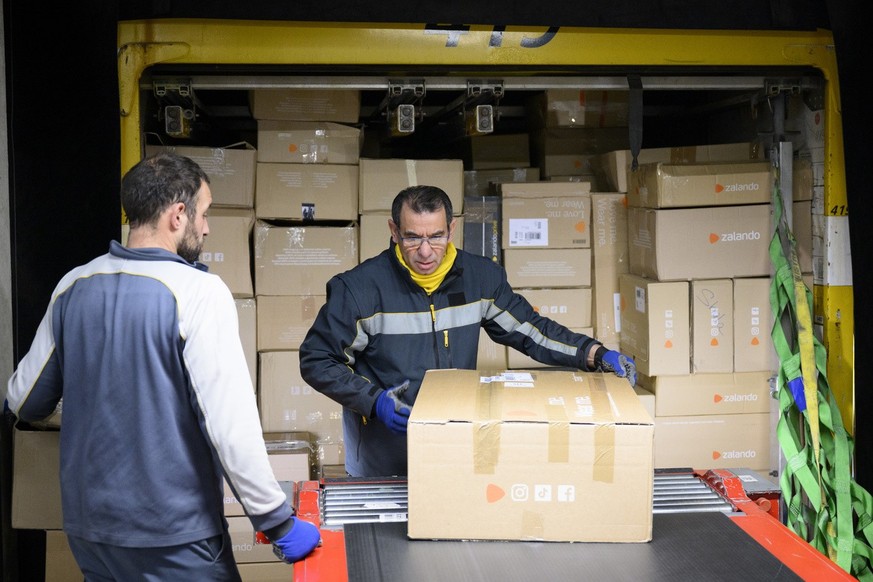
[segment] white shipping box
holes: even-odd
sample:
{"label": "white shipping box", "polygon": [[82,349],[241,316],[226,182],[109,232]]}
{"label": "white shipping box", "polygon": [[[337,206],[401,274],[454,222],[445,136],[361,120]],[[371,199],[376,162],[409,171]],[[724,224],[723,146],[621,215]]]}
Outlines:
{"label": "white shipping box", "polygon": [[428,370],[409,419],[409,507],[408,536],[415,539],[480,539],[546,541],[641,542],[652,540],[653,461],[653,422],[627,381],[610,374],[561,371],[501,372],[487,377],[474,370]]}

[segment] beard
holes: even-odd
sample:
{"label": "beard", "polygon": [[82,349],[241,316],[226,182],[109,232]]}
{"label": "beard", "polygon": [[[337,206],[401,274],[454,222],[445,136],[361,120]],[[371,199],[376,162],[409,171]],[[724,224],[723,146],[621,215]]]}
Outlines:
{"label": "beard", "polygon": [[193,263],[199,259],[203,245],[203,239],[199,237],[193,225],[189,223],[181,240],[178,245],[177,254],[188,262]]}

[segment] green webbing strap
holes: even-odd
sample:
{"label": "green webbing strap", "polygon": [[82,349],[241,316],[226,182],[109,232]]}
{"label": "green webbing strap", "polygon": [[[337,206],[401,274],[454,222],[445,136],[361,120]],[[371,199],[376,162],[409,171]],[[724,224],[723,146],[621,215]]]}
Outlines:
{"label": "green webbing strap", "polygon": [[[787,464],[779,480],[787,508],[787,526],[848,572],[864,582],[873,581],[873,498],[851,478],[853,441],[844,429],[840,412],[827,381],[827,354],[824,345],[814,336],[812,326],[812,294],[802,279],[796,252],[796,242],[784,216],[782,196],[777,183],[773,193],[774,234],[770,244],[770,257],[775,269],[769,297],[775,320],[771,335],[780,361],[777,377],[777,396],[781,410],[776,433]],[[788,383],[799,378],[803,379],[803,391],[793,392]]]}

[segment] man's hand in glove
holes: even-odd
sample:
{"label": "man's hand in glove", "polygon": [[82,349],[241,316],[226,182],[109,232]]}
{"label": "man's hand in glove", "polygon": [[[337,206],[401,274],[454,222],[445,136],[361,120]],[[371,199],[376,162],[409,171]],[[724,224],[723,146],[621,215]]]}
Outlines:
{"label": "man's hand in glove", "polygon": [[636,383],[636,367],[633,359],[618,352],[613,350],[609,350],[603,346],[599,346],[594,356],[595,370],[603,372],[611,372],[620,377],[627,378],[633,387]]}
{"label": "man's hand in glove", "polygon": [[285,563],[293,563],[303,559],[313,551],[319,543],[321,538],[319,529],[310,522],[291,517],[293,524],[290,530],[276,539],[271,540],[274,554]]}
{"label": "man's hand in glove", "polygon": [[409,416],[411,412],[410,406],[403,401],[402,397],[410,385],[408,380],[399,386],[388,389],[379,394],[375,406],[376,417],[380,419],[388,428],[394,432],[399,434],[406,433]]}

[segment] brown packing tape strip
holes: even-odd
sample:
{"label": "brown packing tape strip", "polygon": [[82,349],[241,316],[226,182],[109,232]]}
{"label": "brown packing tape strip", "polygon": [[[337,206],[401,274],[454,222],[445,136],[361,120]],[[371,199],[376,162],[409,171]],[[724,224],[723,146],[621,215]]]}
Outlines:
{"label": "brown packing tape strip", "polygon": [[543,514],[539,512],[527,511],[523,511],[521,518],[521,539],[534,541],[545,539],[545,527]]}
{"label": "brown packing tape strip", "polygon": [[495,383],[480,383],[477,389],[476,400],[476,419],[473,424],[473,466],[474,474],[493,474],[499,459],[501,423],[498,419],[502,410],[503,385]]}
{"label": "brown packing tape strip", "polygon": [[590,374],[591,384],[591,401],[594,411],[601,417],[608,414],[607,422],[595,425],[594,444],[594,458],[592,464],[592,479],[596,482],[603,482],[610,483],[614,481],[615,458],[615,422],[603,375],[599,374]]}
{"label": "brown packing tape strip", "polygon": [[569,460],[570,438],[570,424],[567,418],[564,405],[547,405],[547,412],[549,420],[548,435],[548,463],[567,463]]}

